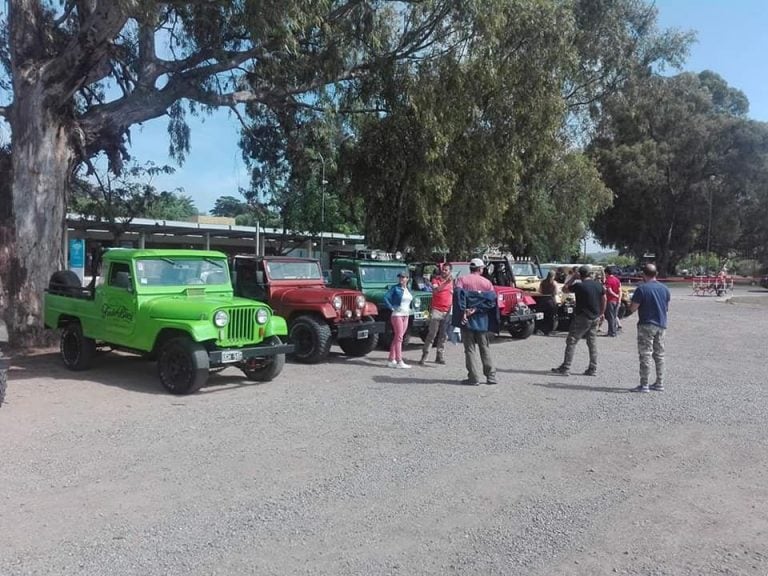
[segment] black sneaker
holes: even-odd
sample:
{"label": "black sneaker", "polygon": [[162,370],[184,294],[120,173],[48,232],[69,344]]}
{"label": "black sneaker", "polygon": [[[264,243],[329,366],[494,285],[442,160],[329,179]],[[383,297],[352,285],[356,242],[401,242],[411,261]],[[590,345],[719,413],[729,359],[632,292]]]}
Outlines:
{"label": "black sneaker", "polygon": [[648,393],[650,389],[648,385],[642,385],[642,384],[630,389],[630,392],[644,393]]}
{"label": "black sneaker", "polygon": [[479,386],[479,382],[475,381],[472,381],[468,379],[466,379],[462,381],[461,384],[471,386]]}
{"label": "black sneaker", "polygon": [[649,389],[654,391],[663,392],[664,390],[664,385],[660,383],[657,382],[648,387],[650,388]]}
{"label": "black sneaker", "polygon": [[560,367],[554,368],[551,369],[551,372],[565,376],[567,376],[570,374],[569,369],[561,365]]}
{"label": "black sneaker", "polygon": [[496,385],[499,383],[495,380],[487,380],[486,383],[488,385]]}
{"label": "black sneaker", "polygon": [[583,372],[583,375],[588,376],[595,376],[596,374],[596,369],[588,369]]}

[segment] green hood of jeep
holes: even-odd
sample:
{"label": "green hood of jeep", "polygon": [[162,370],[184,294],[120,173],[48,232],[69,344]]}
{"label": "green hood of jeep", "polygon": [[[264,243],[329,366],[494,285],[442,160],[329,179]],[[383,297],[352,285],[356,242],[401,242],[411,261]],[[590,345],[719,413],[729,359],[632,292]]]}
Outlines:
{"label": "green hood of jeep", "polygon": [[148,313],[151,318],[196,321],[211,318],[217,310],[238,307],[263,307],[269,309],[267,305],[256,301],[225,295],[218,296],[208,295],[204,297],[179,295],[157,297],[147,302],[142,306]]}

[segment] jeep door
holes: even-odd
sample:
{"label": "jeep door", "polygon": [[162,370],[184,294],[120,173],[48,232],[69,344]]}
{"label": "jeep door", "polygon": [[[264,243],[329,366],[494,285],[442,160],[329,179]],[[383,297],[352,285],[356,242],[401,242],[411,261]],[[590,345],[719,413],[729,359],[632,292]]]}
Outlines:
{"label": "jeep door", "polygon": [[106,341],[121,344],[130,345],[130,340],[134,333],[136,324],[137,299],[133,273],[129,262],[110,262],[105,281],[97,292],[96,302],[101,320],[103,324],[102,332]]}

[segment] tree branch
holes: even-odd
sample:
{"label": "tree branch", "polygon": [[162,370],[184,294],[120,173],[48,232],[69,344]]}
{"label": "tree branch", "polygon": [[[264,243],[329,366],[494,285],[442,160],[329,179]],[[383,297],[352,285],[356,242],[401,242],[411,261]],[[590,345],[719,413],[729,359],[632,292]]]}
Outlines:
{"label": "tree branch", "polygon": [[10,113],[10,107],[0,107],[0,117],[7,118],[9,117]]}

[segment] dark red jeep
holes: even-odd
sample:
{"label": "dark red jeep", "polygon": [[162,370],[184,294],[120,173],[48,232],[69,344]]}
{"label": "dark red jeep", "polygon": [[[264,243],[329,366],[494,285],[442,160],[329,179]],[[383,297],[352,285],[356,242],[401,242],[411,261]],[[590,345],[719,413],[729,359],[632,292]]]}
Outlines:
{"label": "dark red jeep", "polygon": [[[510,285],[506,285],[503,281],[489,277],[492,282],[498,298],[498,303],[502,328],[506,328],[512,337],[518,339],[525,339],[533,334],[537,315],[532,309],[536,301],[522,290]],[[427,279],[440,272],[441,263],[418,263],[413,266],[413,282],[421,289],[428,289],[429,283]],[[448,262],[451,264],[454,279],[469,273],[469,262]]]}
{"label": "dark red jeep", "polygon": [[366,300],[365,296],[357,290],[340,288],[330,288],[326,286],[319,261],[314,259],[280,256],[235,256],[232,267],[234,290],[236,295],[266,302],[288,322],[289,340],[295,345],[294,359],[306,363],[316,363],[326,358],[334,341],[340,346],[344,353],[350,356],[363,356],[372,351],[385,327],[383,322],[374,320],[378,313],[376,305]]}

